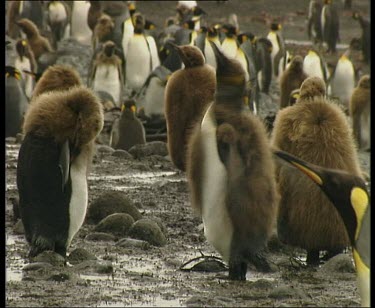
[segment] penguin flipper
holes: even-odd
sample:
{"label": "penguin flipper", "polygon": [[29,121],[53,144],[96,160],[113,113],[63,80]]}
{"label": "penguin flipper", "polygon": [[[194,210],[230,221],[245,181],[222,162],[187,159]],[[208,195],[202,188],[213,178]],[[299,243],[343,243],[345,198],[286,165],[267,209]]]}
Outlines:
{"label": "penguin flipper", "polygon": [[59,164],[58,164],[62,177],[62,190],[63,192],[66,184],[67,184],[69,176],[70,166],[70,151],[69,142],[67,139],[62,146],[61,149],[59,159]]}

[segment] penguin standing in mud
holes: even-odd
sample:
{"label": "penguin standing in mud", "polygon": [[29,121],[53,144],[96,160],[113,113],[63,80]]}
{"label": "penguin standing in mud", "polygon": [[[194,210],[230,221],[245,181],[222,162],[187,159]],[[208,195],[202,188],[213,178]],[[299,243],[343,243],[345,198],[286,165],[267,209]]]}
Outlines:
{"label": "penguin standing in mud", "polygon": [[39,31],[35,24],[31,21],[27,19],[21,19],[16,22],[16,23],[19,27],[22,33],[26,34],[26,39],[33,52],[36,61],[38,61],[39,57],[44,53],[48,52],[52,52],[53,50],[50,43],[47,38],[44,37],[40,35]]}
{"label": "penguin standing in mud", "polygon": [[57,49],[57,43],[65,37],[68,37],[68,33],[70,32],[70,9],[68,5],[63,1],[50,1],[47,5],[47,22],[51,30],[53,40],[54,48]]}
{"label": "penguin standing in mud", "polygon": [[91,45],[92,31],[88,25],[87,18],[88,20],[88,12],[90,8],[90,4],[89,1],[74,1],[73,3],[72,10],[70,32],[71,30],[71,36],[80,43],[86,45]]}
{"label": "penguin standing in mud", "polygon": [[361,297],[361,303],[362,307],[370,307],[370,230],[370,216],[370,197],[363,179],[355,175],[340,170],[323,168],[299,159],[294,156],[282,151],[275,151],[274,154],[278,157],[294,166],[310,178],[325,194],[334,206],[342,219],[347,231],[353,251],[353,255],[357,274],[359,292]]}
{"label": "penguin standing in mud", "polygon": [[316,50],[310,49],[307,54],[304,58],[303,65],[303,70],[308,77],[318,77],[324,81],[325,82],[327,82],[328,76],[328,69],[326,64],[323,58],[322,57]]}
{"label": "penguin standing in mud", "polygon": [[336,53],[336,45],[339,38],[339,17],[338,10],[335,4],[330,0],[324,0],[324,4],[321,13],[321,25],[323,42],[327,43],[327,53]]}
{"label": "penguin standing in mud", "polygon": [[272,44],[267,38],[262,37],[260,38],[254,38],[255,52],[255,62],[256,68],[259,87],[261,92],[268,94],[272,78],[272,62],[271,53],[273,49]]}
{"label": "penguin standing in mud", "polygon": [[302,83],[307,77],[307,76],[303,70],[303,58],[297,54],[292,60],[290,65],[287,70],[284,71],[281,77],[280,82],[280,109],[288,106],[289,104],[290,96],[291,92],[295,89],[299,89]]}
{"label": "penguin standing in mud", "polygon": [[35,75],[34,75],[37,71],[37,66],[34,55],[31,49],[26,40],[21,39],[17,41],[16,46],[17,57],[16,57],[14,66],[20,71],[22,75],[22,79],[24,80],[25,84],[25,93],[29,99],[31,98],[35,82]]}
{"label": "penguin standing in mud", "polygon": [[47,92],[37,96],[33,104],[31,104],[25,117],[23,128],[25,136],[19,151],[17,170],[17,184],[19,195],[19,205],[21,217],[25,230],[25,236],[30,246],[29,257],[33,258],[45,250],[51,250],[61,255],[65,258],[67,249],[84,221],[88,200],[87,176],[94,151],[94,139],[99,133],[103,126],[103,111],[99,100],[92,91],[81,86],[77,86],[68,90]]}
{"label": "penguin standing in mud", "polygon": [[50,66],[45,70],[40,78],[37,83],[33,92],[31,103],[33,103],[34,99],[39,95],[44,93],[53,91],[58,90],[67,90],[73,87],[81,84],[81,79],[78,72],[71,66],[56,64],[51,66]]}
{"label": "penguin standing in mud", "polygon": [[356,12],[352,15],[353,19],[358,20],[362,30],[361,41],[361,46],[363,61],[367,63],[370,63],[371,54],[370,50],[371,46],[371,24],[369,19],[365,19],[362,15],[357,12]]}
{"label": "penguin standing in mud", "polygon": [[24,18],[28,19],[34,23],[39,30],[45,30],[45,23],[43,1],[6,1],[9,2],[9,6],[7,10],[7,34],[12,38],[17,40],[20,36],[19,29],[16,24],[17,21]]}
{"label": "penguin standing in mud", "polygon": [[341,106],[343,107],[346,112],[349,108],[349,102],[355,86],[355,79],[356,79],[354,66],[349,57],[349,50],[340,57],[332,74],[330,80],[328,87],[328,94],[332,97],[337,97]]}
{"label": "penguin standing in mud", "polygon": [[130,16],[123,22],[122,27],[122,46],[124,57],[126,58],[129,40],[133,35],[134,31],[133,18],[134,14],[136,11],[136,7],[135,2],[131,1],[131,3],[129,0],[128,5],[128,9]]}
{"label": "penguin standing in mud", "polygon": [[219,49],[215,48],[218,61],[216,73],[217,81],[217,87],[214,101],[209,106],[202,120],[195,125],[194,130],[189,140],[187,160],[187,173],[190,191],[190,196],[193,209],[202,217],[205,235],[208,241],[221,255],[224,260],[229,263],[229,280],[246,280],[247,266],[248,262],[252,262],[258,269],[269,270],[269,266],[264,259],[259,260],[259,252],[265,246],[273,228],[276,219],[278,198],[274,176],[274,165],[266,131],[260,119],[250,113],[242,112],[244,106],[245,74],[241,65],[237,60],[228,58]]}
{"label": "penguin standing in mud", "polygon": [[308,25],[307,27],[308,37],[311,41],[312,39],[313,44],[318,44],[322,43],[322,36],[321,19],[321,15],[322,5],[320,1],[321,0],[310,0],[309,6],[308,19]]}
{"label": "penguin standing in mud", "polygon": [[[274,147],[292,154],[305,161],[327,168],[339,169],[360,177],[362,176],[356,149],[349,124],[343,111],[336,105],[325,99],[326,87],[323,81],[317,77],[309,77],[302,84],[300,90],[300,96],[295,105],[280,110],[276,117],[271,138],[271,142]],[[284,243],[302,248],[307,250],[307,264],[315,266],[320,263],[320,251],[328,251],[324,259],[328,259],[339,253],[350,244],[344,225],[339,215],[319,188],[307,178],[294,173],[287,168],[281,166],[276,169],[276,177],[278,181],[281,196],[278,219],[278,237]]]}
{"label": "penguin standing in mud", "polygon": [[122,68],[122,62],[120,58],[115,54],[115,45],[112,41],[108,41],[103,44],[101,52],[97,56],[93,64],[92,72],[90,78],[89,86],[96,91],[105,91],[112,95],[116,105],[119,107],[122,105],[120,101],[122,96],[124,80]]}
{"label": "penguin standing in mud", "polygon": [[352,122],[353,134],[357,144],[358,148],[363,149],[369,150],[371,147],[371,140],[370,136],[371,126],[371,111],[370,107],[371,103],[371,98],[370,94],[371,90],[370,75],[363,75],[359,81],[357,86],[354,90],[351,97],[349,107],[349,111]]}
{"label": "penguin standing in mud", "polygon": [[138,13],[134,13],[134,32],[128,43],[128,48],[126,56],[125,83],[126,89],[131,92],[130,97],[136,93],[141,89],[150,73],[158,66],[161,64],[157,54],[157,49],[155,41],[152,36],[148,36],[144,34],[145,21],[144,17]]}
{"label": "penguin standing in mud", "polygon": [[22,79],[22,75],[20,71],[16,68],[11,66],[6,66],[5,95],[6,95],[5,102],[5,137],[14,137],[21,132],[22,128],[22,124],[24,115],[28,107],[28,100],[25,93],[23,86]]}
{"label": "penguin standing in mud", "polygon": [[272,46],[272,50],[271,54],[273,75],[278,78],[280,74],[284,71],[286,67],[286,63],[288,55],[285,45],[284,39],[280,31],[282,28],[281,24],[272,23],[271,26],[270,31],[267,36],[267,39],[271,42]]}
{"label": "penguin standing in mud", "polygon": [[122,110],[120,118],[115,121],[112,128],[110,140],[110,146],[116,149],[120,149],[128,151],[131,147],[137,144],[145,144],[146,142],[145,130],[142,123],[136,116],[136,102],[133,100],[125,100],[122,106]]}
{"label": "penguin standing in mud", "polygon": [[165,117],[167,126],[168,148],[169,154],[174,165],[180,170],[185,171],[186,165],[186,148],[189,136],[189,132],[195,123],[199,123],[209,103],[213,100],[216,87],[216,81],[215,70],[210,66],[206,64],[203,54],[198,47],[189,45],[179,46],[170,43],[178,52],[185,67],[174,72],[168,80],[165,91]]}

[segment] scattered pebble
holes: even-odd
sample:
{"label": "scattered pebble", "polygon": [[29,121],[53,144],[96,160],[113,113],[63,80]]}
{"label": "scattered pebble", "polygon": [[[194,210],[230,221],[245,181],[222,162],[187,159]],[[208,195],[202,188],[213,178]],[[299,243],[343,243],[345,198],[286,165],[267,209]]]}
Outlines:
{"label": "scattered pebble", "polygon": [[355,273],[355,268],[351,257],[347,254],[340,254],[335,256],[330,259],[324,264],[323,264],[319,270],[324,272],[333,273],[331,272],[344,273]]}
{"label": "scattered pebble", "polygon": [[42,252],[35,257],[34,256],[33,261],[38,262],[44,262],[49,263],[54,266],[64,266],[65,262],[65,258],[59,254],[53,251],[48,250]]}
{"label": "scattered pebble", "polygon": [[152,141],[154,142],[149,142],[145,144],[141,144],[135,145],[131,148],[129,149],[129,153],[131,154],[137,159],[147,156],[153,155],[157,155],[164,156],[168,155],[168,151],[166,143],[161,141]]}
{"label": "scattered pebble", "polygon": [[75,270],[81,273],[90,273],[107,274],[111,274],[113,271],[113,267],[112,262],[108,261],[88,260],[80,263],[74,266],[74,270]]}
{"label": "scattered pebble", "polygon": [[68,259],[69,263],[74,264],[72,265],[78,264],[84,261],[91,260],[97,260],[96,256],[91,253],[88,251],[82,248],[76,248],[76,249],[72,251],[69,255],[67,259]]}
{"label": "scattered pebble", "polygon": [[269,293],[269,297],[272,298],[276,299],[293,298],[304,299],[307,297],[306,296],[303,291],[297,288],[286,286],[280,286],[275,288]]}
{"label": "scattered pebble", "polygon": [[150,248],[150,244],[147,241],[129,238],[123,238],[116,242],[116,244],[114,245],[126,248],[140,248],[144,250],[146,250]]}

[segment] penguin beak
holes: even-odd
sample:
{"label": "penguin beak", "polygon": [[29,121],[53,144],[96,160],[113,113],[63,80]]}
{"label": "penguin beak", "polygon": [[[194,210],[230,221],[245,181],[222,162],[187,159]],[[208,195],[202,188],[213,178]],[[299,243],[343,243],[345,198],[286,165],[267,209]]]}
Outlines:
{"label": "penguin beak", "polygon": [[309,164],[286,152],[278,150],[273,150],[274,155],[275,155],[279,158],[291,164],[308,176],[310,179],[320,186],[324,185],[323,184],[323,181],[315,167],[313,171],[313,168]]}

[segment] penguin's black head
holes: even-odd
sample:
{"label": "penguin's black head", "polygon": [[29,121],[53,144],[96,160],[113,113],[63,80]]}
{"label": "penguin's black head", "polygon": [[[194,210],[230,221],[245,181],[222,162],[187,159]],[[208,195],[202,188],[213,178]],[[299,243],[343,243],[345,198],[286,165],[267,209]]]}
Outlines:
{"label": "penguin's black head", "polygon": [[106,56],[109,57],[113,56],[115,52],[115,48],[116,46],[114,42],[110,41],[106,41],[103,45],[103,51]]}
{"label": "penguin's black head", "polygon": [[183,28],[187,29],[192,30],[194,29],[195,23],[192,19],[188,19],[190,20],[186,20],[183,24],[183,26],[182,24]]}
{"label": "penguin's black head", "polygon": [[7,79],[9,77],[13,77],[17,79],[17,80],[21,80],[22,76],[20,71],[13,66],[6,66],[5,69]]}
{"label": "penguin's black head", "polygon": [[174,17],[168,17],[165,22],[165,27],[168,27],[175,24],[175,20]]}
{"label": "penguin's black head", "polygon": [[370,76],[371,75],[365,75],[361,77],[359,81],[358,86],[361,88],[369,89],[371,85]]}
{"label": "penguin's black head", "polygon": [[228,37],[232,38],[236,36],[237,35],[237,31],[236,27],[230,24],[225,24],[221,27],[221,31]]}
{"label": "penguin's black head", "polygon": [[300,90],[300,98],[303,99],[307,99],[315,97],[325,97],[326,93],[326,85],[324,81],[321,78],[317,77],[309,77],[305,79],[301,85]]}
{"label": "penguin's black head", "polygon": [[20,39],[22,40],[18,40],[16,44],[16,50],[18,54],[21,58],[26,55],[27,48],[28,44],[26,40]]}
{"label": "penguin's black head", "polygon": [[270,27],[271,32],[272,31],[276,31],[281,30],[281,24],[277,23],[272,23]]}
{"label": "penguin's black head", "polygon": [[189,45],[185,45],[179,46],[171,42],[168,42],[171,46],[177,50],[180,57],[185,66],[185,68],[188,68],[200,66],[204,65],[205,61],[205,60],[204,56],[202,52],[198,47]]}
{"label": "penguin's black head", "polygon": [[319,186],[338,211],[343,220],[353,247],[355,244],[357,230],[360,226],[365,212],[370,203],[370,199],[367,190],[366,185],[363,179],[357,176],[353,175],[341,170],[324,168],[304,161],[284,151],[274,150],[274,154],[279,158],[291,164],[305,174],[315,183]]}
{"label": "penguin's black head", "polygon": [[133,16],[134,29],[134,33],[142,33],[145,27],[145,21],[144,16],[139,13],[135,13]]}
{"label": "penguin's black head", "polygon": [[208,33],[208,28],[205,26],[201,26],[199,30],[200,33]]}
{"label": "penguin's black head", "polygon": [[124,113],[130,113],[128,112],[135,114],[136,112],[136,103],[134,99],[127,99],[123,102],[121,110]]}
{"label": "penguin's black head", "polygon": [[242,33],[241,33],[237,35],[237,39],[239,42],[241,44],[248,40],[250,40],[252,43],[255,37],[253,33],[249,32],[244,32]]}
{"label": "penguin's black head", "polygon": [[213,27],[210,27],[207,29],[208,37],[216,37],[218,35],[218,31],[216,27],[215,26],[211,26]]}
{"label": "penguin's black head", "polygon": [[146,19],[145,22],[144,29],[147,30],[154,30],[156,28],[156,24],[151,21]]}
{"label": "penguin's black head", "polygon": [[212,44],[216,59],[217,63],[216,76],[218,85],[223,84],[233,86],[245,86],[245,72],[241,65],[237,60],[233,59],[229,59],[216,45],[217,44]]}
{"label": "penguin's black head", "polygon": [[203,9],[198,6],[196,6],[192,8],[193,16],[207,16],[207,14]]}

